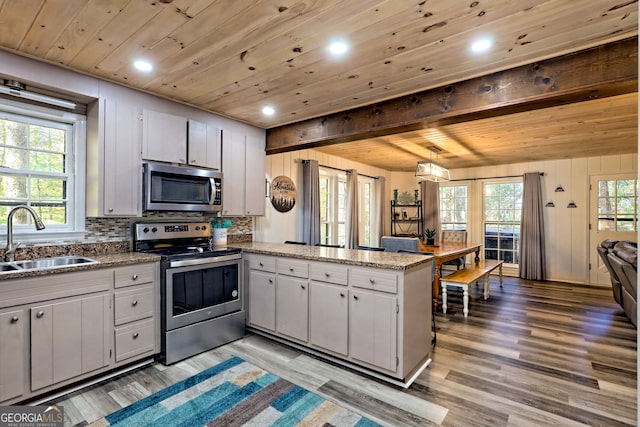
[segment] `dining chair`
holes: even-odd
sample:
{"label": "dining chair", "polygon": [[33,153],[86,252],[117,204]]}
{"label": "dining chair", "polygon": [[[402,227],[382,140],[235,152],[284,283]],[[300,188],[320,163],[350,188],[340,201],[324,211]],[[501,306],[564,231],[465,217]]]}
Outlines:
{"label": "dining chair", "polygon": [[398,252],[399,250],[420,251],[420,239],[416,237],[414,238],[408,237],[386,236],[381,236],[381,245],[386,252]]}
{"label": "dining chair", "polygon": [[[454,243],[467,244],[467,231],[451,230],[443,230],[441,237],[441,242],[445,243]],[[458,270],[465,265],[465,257],[461,257],[456,259],[444,262],[443,264],[450,265],[455,265],[457,270]]]}

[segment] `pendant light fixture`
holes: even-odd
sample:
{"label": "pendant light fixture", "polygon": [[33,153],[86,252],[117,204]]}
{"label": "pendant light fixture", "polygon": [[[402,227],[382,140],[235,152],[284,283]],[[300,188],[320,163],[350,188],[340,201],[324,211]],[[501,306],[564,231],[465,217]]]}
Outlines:
{"label": "pendant light fixture", "polygon": [[[450,175],[449,170],[440,165],[432,160],[432,155],[430,155],[430,159],[428,160],[418,162],[415,174],[416,177],[421,180],[426,180],[436,182],[450,181]],[[432,146],[427,148],[432,152],[436,153],[436,160],[440,151],[439,147]]]}

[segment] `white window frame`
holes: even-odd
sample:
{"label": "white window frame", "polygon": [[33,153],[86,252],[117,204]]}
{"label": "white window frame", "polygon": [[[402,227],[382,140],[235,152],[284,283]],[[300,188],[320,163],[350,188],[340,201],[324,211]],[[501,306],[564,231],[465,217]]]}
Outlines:
{"label": "white window frame", "polygon": [[[486,217],[486,189],[487,185],[504,184],[519,184],[523,185],[523,179],[517,179],[509,178],[509,179],[485,181],[482,184],[482,239],[484,243],[483,254],[484,258],[487,259],[486,254],[488,250],[493,250],[500,251],[499,240],[498,241],[498,248],[487,248],[486,243],[486,233],[487,225],[489,224],[502,225],[500,224],[509,225],[514,224],[521,228],[521,221],[514,222],[508,221],[488,221]],[[519,254],[519,245],[521,245],[521,235],[519,235],[517,248],[508,249],[516,254]],[[519,263],[508,263],[505,261],[504,266],[518,268]],[[520,201],[520,207],[522,203],[522,198]],[[497,259],[500,259],[499,254]]]}
{"label": "white window frame", "polygon": [[[375,246],[372,242],[373,233],[375,228],[373,222],[375,215],[374,216],[375,202],[375,178],[358,175],[358,202],[359,212],[358,216],[359,220],[359,244],[365,246]],[[367,210],[369,214],[368,222],[366,216]],[[368,204],[367,201],[367,189],[368,191]]]}
{"label": "white window frame", "polygon": [[[52,224],[45,224],[46,228],[40,231],[36,230],[33,225],[13,224],[14,242],[45,242],[83,239],[85,232],[85,226],[86,146],[86,116],[54,109],[26,104],[5,99],[0,99],[0,117],[11,119],[16,117],[25,118],[34,122],[50,122],[69,127],[66,161],[66,168],[68,172],[67,185],[67,216],[68,220],[66,225]],[[7,226],[3,225],[0,228],[0,233],[6,240]],[[4,173],[11,173],[11,169],[0,168]]]}
{"label": "white window frame", "polygon": [[[442,182],[439,186],[440,206],[440,210],[441,230],[453,230],[468,231],[469,217],[469,192],[470,190],[468,184],[459,184],[443,185]],[[440,191],[444,188],[455,188],[460,188],[462,187],[466,188],[465,205],[465,209],[464,209],[466,221],[464,222],[447,222],[443,221],[443,217],[442,212],[443,212],[442,191]],[[453,209],[454,211],[457,209]]]}
{"label": "white window frame", "polygon": [[[345,245],[344,238],[342,242],[339,241],[339,228],[341,224],[345,228],[345,224],[344,217],[342,222],[339,217],[339,184],[342,183],[346,186],[346,174],[327,168],[319,167],[320,179],[328,179],[327,198],[327,221],[321,221],[321,230],[323,230],[328,226],[328,232],[324,239],[321,232],[321,244],[336,244]],[[343,200],[343,204],[346,204],[346,200]]]}

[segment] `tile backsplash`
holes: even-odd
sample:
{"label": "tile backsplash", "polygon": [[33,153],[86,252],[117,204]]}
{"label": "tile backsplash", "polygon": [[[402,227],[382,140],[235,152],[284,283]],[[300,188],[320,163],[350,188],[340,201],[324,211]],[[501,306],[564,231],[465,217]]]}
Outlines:
{"label": "tile backsplash", "polygon": [[[177,214],[173,212],[145,212],[142,218],[86,218],[85,227],[85,237],[84,242],[95,242],[131,240],[131,227],[134,222],[159,220],[160,221],[204,221],[209,222],[215,220],[215,215],[210,215],[199,213],[183,213]],[[225,220],[230,219],[232,223],[228,230],[228,238],[230,242],[244,242],[252,240],[253,228],[253,221],[252,217],[224,217]]]}

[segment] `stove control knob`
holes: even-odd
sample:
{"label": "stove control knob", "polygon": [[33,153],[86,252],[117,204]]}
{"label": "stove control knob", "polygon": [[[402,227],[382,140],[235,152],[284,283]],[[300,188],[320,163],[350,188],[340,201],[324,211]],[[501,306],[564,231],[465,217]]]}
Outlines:
{"label": "stove control knob", "polygon": [[149,232],[149,228],[148,227],[144,227],[143,230],[144,233],[148,233]]}
{"label": "stove control knob", "polygon": [[206,231],[207,227],[203,225],[201,228],[203,231]]}
{"label": "stove control knob", "polygon": [[158,231],[156,227],[154,227],[150,230],[154,233]]}
{"label": "stove control knob", "polygon": [[197,231],[201,230],[200,229],[200,226],[196,226],[195,229]]}

